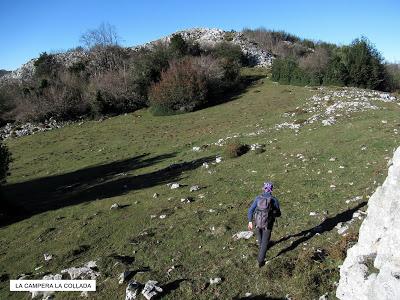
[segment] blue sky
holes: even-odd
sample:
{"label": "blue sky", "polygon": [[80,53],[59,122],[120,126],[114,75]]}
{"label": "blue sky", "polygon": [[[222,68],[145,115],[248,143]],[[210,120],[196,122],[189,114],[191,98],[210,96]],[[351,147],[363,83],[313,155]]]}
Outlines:
{"label": "blue sky", "polygon": [[79,45],[79,37],[88,29],[95,28],[102,22],[107,22],[115,26],[125,45],[135,45],[150,41],[179,30],[195,27],[204,27],[240,30],[246,27],[254,28],[263,26],[269,29],[284,30],[302,37],[348,45],[353,39],[363,35],[369,38],[388,61],[400,61],[400,0],[360,1],[343,0],[333,1],[313,0],[293,1],[289,0],[283,1],[256,1],[217,0],[189,1],[166,0],[142,1],[109,1],[77,0],[60,1],[56,0],[27,1],[15,0],[0,0],[0,69],[12,70],[44,51],[65,50]]}

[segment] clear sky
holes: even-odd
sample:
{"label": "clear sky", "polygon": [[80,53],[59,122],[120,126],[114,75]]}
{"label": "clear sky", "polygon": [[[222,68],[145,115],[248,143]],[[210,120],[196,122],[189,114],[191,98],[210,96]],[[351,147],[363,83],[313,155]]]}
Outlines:
{"label": "clear sky", "polygon": [[0,69],[13,70],[30,59],[38,56],[40,52],[49,51],[65,50],[79,45],[79,38],[87,29],[96,28],[101,22],[107,22],[115,26],[125,45],[135,45],[150,41],[179,30],[195,27],[203,27],[240,30],[245,27],[256,28],[261,26],[269,29],[284,30],[304,38],[327,41],[342,44],[349,44],[353,39],[363,35],[369,38],[388,61],[400,61],[400,0],[333,0],[329,1],[313,0],[260,1],[256,0],[239,1],[233,0],[204,0],[200,1],[156,0],[97,1],[91,0],[42,0],[38,1],[0,0]]}

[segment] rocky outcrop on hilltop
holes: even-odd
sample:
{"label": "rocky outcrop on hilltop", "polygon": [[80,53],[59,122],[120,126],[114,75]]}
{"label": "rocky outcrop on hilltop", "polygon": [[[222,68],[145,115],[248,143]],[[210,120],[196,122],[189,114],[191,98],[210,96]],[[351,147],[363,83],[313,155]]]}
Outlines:
{"label": "rocky outcrop on hilltop", "polygon": [[[0,78],[0,83],[15,80],[27,80],[33,77],[35,69],[34,64],[37,58],[35,58],[22,65],[21,67],[5,75]],[[88,59],[89,56],[87,52],[82,50],[80,51],[70,51],[63,53],[58,53],[54,56],[57,62],[63,65],[68,68],[75,63]]]}
{"label": "rocky outcrop on hilltop", "polygon": [[[174,34],[181,34],[184,39],[188,41],[197,42],[201,48],[211,47],[220,42],[229,42],[240,46],[243,52],[248,58],[250,63],[255,66],[266,67],[271,66],[273,58],[272,54],[262,49],[254,42],[250,41],[240,32],[230,31],[226,31],[219,29],[195,28],[197,29],[192,29],[180,31],[155,41],[150,42],[142,45],[124,48],[127,52],[134,51],[144,48],[152,48],[156,43],[163,42],[168,43]],[[0,83],[15,80],[25,80],[29,79],[33,76],[35,69],[34,63],[37,59],[32,59],[17,69],[1,77],[0,78]],[[90,60],[90,56],[88,52],[81,50],[74,50],[55,54],[55,58],[57,62],[67,67],[80,61]]]}
{"label": "rocky outcrop on hilltop", "polygon": [[205,48],[214,46],[218,43],[223,42],[228,42],[240,46],[241,50],[248,58],[251,64],[255,66],[268,67],[272,65],[273,55],[270,53],[262,49],[254,42],[247,39],[241,32],[231,31],[226,31],[219,29],[196,28],[177,32],[161,39],[138,47],[148,47],[157,42],[166,42],[168,43],[174,34],[179,34],[187,41],[197,42],[201,48]]}
{"label": "rocky outcrop on hilltop", "polygon": [[400,299],[400,187],[400,146],[394,154],[393,160],[388,172],[388,175],[382,186],[379,187],[371,197],[368,203],[367,217],[363,222],[360,228],[358,243],[348,250],[346,259],[340,269],[340,279],[336,294],[339,299],[344,300],[385,299]]}

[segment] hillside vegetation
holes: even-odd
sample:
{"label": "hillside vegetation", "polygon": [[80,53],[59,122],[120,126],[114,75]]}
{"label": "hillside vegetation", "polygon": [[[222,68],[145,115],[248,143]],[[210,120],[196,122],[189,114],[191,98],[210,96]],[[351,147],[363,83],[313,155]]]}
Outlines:
{"label": "hillside vegetation", "polygon": [[[328,299],[333,299],[345,250],[354,240],[368,197],[383,180],[392,151],[399,143],[399,101],[389,94],[353,88],[318,88],[281,85],[271,81],[263,70],[243,69],[241,77],[253,79],[246,90],[231,96],[228,102],[189,113],[169,116],[155,116],[146,108],[100,121],[84,121],[59,129],[5,141],[13,155],[8,182],[3,188],[0,236],[0,299],[23,299],[29,297],[28,293],[10,293],[8,280],[26,274],[28,278],[41,278],[46,274],[56,274],[69,267],[77,267],[94,260],[98,265],[97,292],[89,295],[89,299],[124,299],[127,284],[118,285],[118,275],[125,270],[132,270],[134,279],[143,283],[150,279],[157,280],[163,289],[163,299],[240,299],[250,292],[254,298],[286,299],[315,299],[327,293]],[[231,236],[247,227],[246,213],[249,205],[267,178],[275,183],[275,194],[281,202],[282,214],[272,233],[273,244],[267,255],[268,263],[261,269],[257,268],[255,238],[235,240]],[[78,293],[57,293],[55,299],[77,299]],[[221,278],[220,284],[210,284],[210,278]],[[197,191],[188,191],[194,184],[202,187]],[[180,188],[171,189],[170,183],[180,183]],[[48,261],[43,260],[46,252],[54,257]],[[222,162],[216,163],[216,156],[222,156]],[[248,145],[247,152],[242,150],[241,145]],[[109,209],[116,202],[120,208]]]}
{"label": "hillside vegetation", "polygon": [[393,65],[386,65],[378,50],[365,38],[355,39],[352,44],[344,46],[302,39],[286,32],[261,29],[252,30],[246,29],[240,32],[201,28],[185,30],[137,47],[120,47],[118,35],[114,27],[108,24],[103,24],[97,28],[86,32],[81,38],[81,46],[63,53],[43,53],[17,70],[0,78],[0,126],[12,122],[21,123],[29,121],[42,122],[51,118],[58,120],[75,120],[81,118],[96,118],[130,112],[146,107],[151,107],[154,114],[163,115],[189,112],[211,106],[229,98],[231,93],[240,93],[248,83],[238,76],[240,68],[246,66],[272,67],[272,79],[282,84],[350,86],[387,91],[399,90],[399,70]]}

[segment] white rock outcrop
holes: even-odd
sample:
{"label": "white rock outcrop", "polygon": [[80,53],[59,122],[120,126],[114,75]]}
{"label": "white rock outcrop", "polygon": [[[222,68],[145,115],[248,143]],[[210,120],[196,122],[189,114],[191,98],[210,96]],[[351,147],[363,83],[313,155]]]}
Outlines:
{"label": "white rock outcrop", "polygon": [[389,168],[388,175],[382,186],[379,186],[368,202],[367,215],[360,228],[358,243],[348,250],[346,258],[340,270],[340,279],[336,294],[339,299],[343,300],[386,299],[384,300],[400,299],[400,147],[394,152],[393,163]]}

